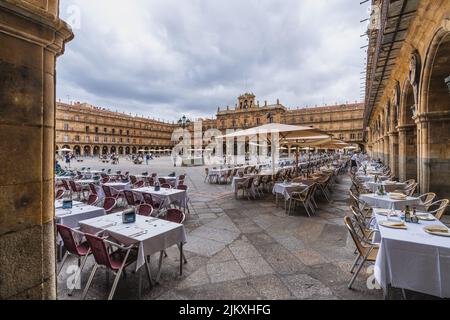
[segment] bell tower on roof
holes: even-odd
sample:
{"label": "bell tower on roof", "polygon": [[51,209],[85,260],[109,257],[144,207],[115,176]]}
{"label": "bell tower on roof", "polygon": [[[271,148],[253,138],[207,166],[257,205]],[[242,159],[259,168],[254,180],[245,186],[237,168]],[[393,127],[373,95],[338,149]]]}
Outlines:
{"label": "bell tower on roof", "polygon": [[250,93],[245,93],[238,98],[238,102],[237,109],[240,110],[244,110],[254,108],[258,107],[257,106],[255,103],[256,96],[254,94]]}

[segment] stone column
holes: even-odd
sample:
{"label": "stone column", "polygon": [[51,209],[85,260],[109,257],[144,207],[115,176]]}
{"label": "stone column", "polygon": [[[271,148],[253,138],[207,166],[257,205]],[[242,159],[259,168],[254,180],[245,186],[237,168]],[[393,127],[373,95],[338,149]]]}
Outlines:
{"label": "stone column", "polygon": [[406,136],[407,128],[398,126],[399,134],[399,172],[398,176],[400,181],[405,181],[406,179]]}
{"label": "stone column", "polygon": [[399,127],[399,144],[400,148],[399,167],[399,178],[403,181],[409,179],[417,179],[417,144],[414,130],[416,130],[416,125],[404,125]]}
{"label": "stone column", "polygon": [[399,133],[397,132],[390,132],[389,135],[389,164],[391,168],[391,170],[398,179],[399,175]]}
{"label": "stone column", "polygon": [[387,135],[385,135],[383,139],[383,163],[390,166],[389,148],[390,148],[389,140],[389,136]]}
{"label": "stone column", "polygon": [[448,178],[450,174],[450,111],[439,111],[420,114],[416,120],[417,129],[418,151],[418,170],[419,174],[418,179],[421,193],[432,192],[437,193],[439,198],[450,198],[450,182]]}
{"label": "stone column", "polygon": [[0,256],[0,299],[56,299],[54,212],[54,190],[55,70],[55,58],[63,52],[65,42],[71,39],[73,35],[69,27],[59,19],[59,0],[6,0],[0,2],[0,148]]}

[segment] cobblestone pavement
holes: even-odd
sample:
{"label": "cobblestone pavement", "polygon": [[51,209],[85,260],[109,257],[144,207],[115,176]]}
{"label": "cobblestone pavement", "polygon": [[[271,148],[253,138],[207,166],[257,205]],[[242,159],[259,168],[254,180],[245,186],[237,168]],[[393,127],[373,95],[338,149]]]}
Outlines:
{"label": "cobblestone pavement", "polygon": [[[331,203],[319,199],[319,209],[316,215],[310,218],[300,209],[289,217],[282,206],[276,208],[273,194],[268,194],[261,200],[236,199],[229,185],[211,185],[204,182],[204,168],[173,168],[169,158],[159,158],[149,165],[135,166],[124,159],[116,169],[137,173],[148,171],[164,174],[174,171],[178,174],[187,173],[191,206],[186,223],[187,239],[185,251],[188,262],[184,267],[184,274],[180,277],[178,273],[179,255],[176,247],[167,250],[168,257],[164,259],[160,282],[150,289],[143,276],[143,299],[319,299],[383,299],[382,291],[373,289],[370,272],[363,270],[351,290],[347,289],[347,284],[351,276],[349,270],[354,258],[354,245],[342,221],[348,210],[348,192],[350,180],[346,175],[339,178],[338,184],[334,186]],[[128,273],[126,278],[121,280],[116,291],[115,299],[138,299],[138,274]],[[112,283],[112,275],[109,283],[105,272],[98,272],[87,299],[105,299]],[[79,290],[69,297],[66,284],[70,274],[68,267],[77,263],[72,259],[63,269],[58,279],[58,295],[60,299],[78,299],[82,296]],[[82,275],[82,286],[84,287],[94,260],[90,258]],[[91,160],[82,164],[94,168],[104,168],[99,162]],[[151,259],[152,275],[156,274],[158,254]],[[401,298],[400,290],[392,290],[392,298]],[[429,298],[408,292],[408,298]]]}

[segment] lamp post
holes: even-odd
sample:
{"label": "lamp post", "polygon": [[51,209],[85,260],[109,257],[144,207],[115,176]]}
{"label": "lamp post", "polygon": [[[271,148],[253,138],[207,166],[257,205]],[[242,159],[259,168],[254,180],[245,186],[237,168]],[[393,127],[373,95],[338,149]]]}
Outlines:
{"label": "lamp post", "polygon": [[178,125],[184,129],[186,129],[191,123],[191,122],[184,114],[178,121]]}

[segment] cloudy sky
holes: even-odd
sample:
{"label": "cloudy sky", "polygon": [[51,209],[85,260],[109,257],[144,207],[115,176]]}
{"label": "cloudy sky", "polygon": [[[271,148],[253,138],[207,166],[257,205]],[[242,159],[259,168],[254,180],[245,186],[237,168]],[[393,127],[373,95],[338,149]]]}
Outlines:
{"label": "cloudy sky", "polygon": [[367,16],[367,6],[359,6],[359,0],[133,0],[126,1],[110,0],[61,0],[61,15],[74,29],[75,39],[67,45],[66,52],[58,61],[57,97],[66,102],[70,100],[86,102],[115,110],[169,120],[178,120],[183,113],[193,118],[214,116],[218,107],[235,106],[237,96],[246,91],[253,91],[262,104],[265,99],[272,103],[278,98],[287,107],[341,103],[360,99],[360,74],[364,66],[364,51],[359,48],[367,43],[361,36],[367,26],[358,22]]}

